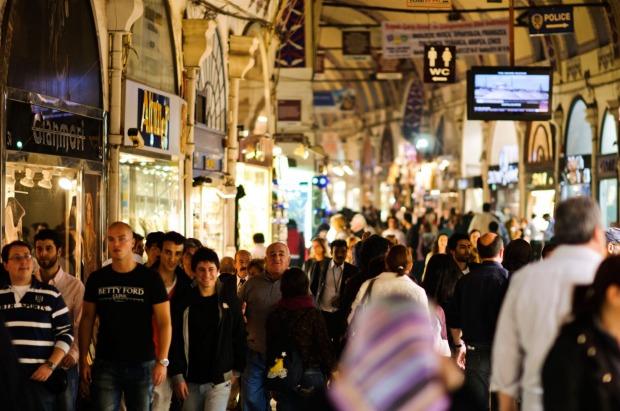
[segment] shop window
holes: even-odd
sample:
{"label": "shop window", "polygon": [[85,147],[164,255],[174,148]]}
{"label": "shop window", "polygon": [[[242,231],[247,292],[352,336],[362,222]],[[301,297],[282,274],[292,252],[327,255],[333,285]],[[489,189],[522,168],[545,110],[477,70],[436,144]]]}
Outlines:
{"label": "shop window", "polygon": [[[101,266],[101,260],[98,242],[101,237],[100,226],[100,208],[101,177],[97,175],[86,175],[83,185],[79,183],[79,169],[41,166],[39,165],[7,162],[5,186],[6,203],[4,213],[3,244],[19,240],[24,241],[34,247],[34,236],[39,229],[48,228],[58,231],[63,244],[60,263],[64,271],[79,278],[82,273],[89,273]],[[77,210],[85,210],[84,215]]]}
{"label": "shop window", "polygon": [[196,121],[206,126],[211,129],[226,132],[227,95],[226,82],[226,77],[222,46],[219,32],[216,30],[212,40],[213,45],[211,54],[205,60],[198,73],[197,82],[197,88],[198,92],[196,104]]}
{"label": "shop window", "polygon": [[605,179],[600,181],[599,186],[599,203],[603,219],[603,227],[610,227],[612,222],[613,223],[617,221],[618,209],[618,179]]}
{"label": "shop window", "polygon": [[172,94],[177,94],[175,64],[176,60],[172,40],[172,34],[169,13],[165,2],[160,0],[144,0],[144,13],[134,24],[132,28],[132,41],[131,48],[128,52],[127,75],[130,79]]}
{"label": "shop window", "polygon": [[121,215],[122,221],[127,222],[138,234],[145,235],[153,231],[183,231],[182,223],[183,219],[180,195],[178,162],[172,162],[122,153],[121,158]]}
{"label": "shop window", "polygon": [[604,117],[602,130],[601,135],[601,141],[600,154],[612,154],[618,152],[617,139],[617,135],[616,122],[613,114],[607,111]]}
{"label": "shop window", "polygon": [[592,148],[591,137],[592,133],[590,124],[587,121],[587,107],[585,103],[582,99],[578,99],[573,104],[569,119],[566,140],[566,155],[569,156],[587,154],[592,154]]}

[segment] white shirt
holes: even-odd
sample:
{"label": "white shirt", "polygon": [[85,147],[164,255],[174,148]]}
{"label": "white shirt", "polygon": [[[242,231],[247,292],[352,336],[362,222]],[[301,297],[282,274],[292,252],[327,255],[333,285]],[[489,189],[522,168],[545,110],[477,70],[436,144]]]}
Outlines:
{"label": "white shirt", "polygon": [[475,229],[479,230],[481,234],[489,233],[489,224],[492,222],[496,222],[499,226],[499,222],[497,218],[489,212],[484,212],[477,214],[473,217],[468,229],[468,233]]}
{"label": "white shirt", "polygon": [[[400,276],[392,272],[385,272],[376,277],[372,288],[369,302],[381,297],[392,296],[401,296],[417,302],[428,311],[428,300],[424,289],[413,282],[410,277],[406,275]],[[353,320],[356,310],[360,304],[372,279],[364,282],[360,288],[352,305],[352,309],[348,319],[349,324]]]}
{"label": "white shirt", "polygon": [[493,346],[492,361],[491,391],[498,391],[516,398],[521,392],[523,399],[522,410],[533,411],[543,411],[543,392],[540,375],[544,361],[558,333],[560,327],[570,314],[574,285],[591,284],[602,257],[588,246],[562,245],[556,249],[549,258],[525,267],[513,275],[499,315]]}
{"label": "white shirt", "polygon": [[[133,261],[139,264],[144,264],[144,261],[142,257],[137,254],[133,253],[132,255]],[[111,264],[112,262],[112,258],[109,258],[102,263],[102,267],[104,267]]]}

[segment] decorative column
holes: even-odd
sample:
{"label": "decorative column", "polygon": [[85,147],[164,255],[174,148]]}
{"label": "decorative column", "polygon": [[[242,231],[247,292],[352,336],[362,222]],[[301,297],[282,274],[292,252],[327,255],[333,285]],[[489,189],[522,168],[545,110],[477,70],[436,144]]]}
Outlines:
{"label": "decorative column", "polygon": [[560,168],[560,156],[563,156],[562,148],[563,144],[563,136],[564,114],[563,108],[560,104],[553,113],[553,118],[552,123],[555,127],[554,140],[554,177],[555,187],[556,207],[560,197],[560,177],[561,173]]}
{"label": "decorative column", "polygon": [[490,203],[491,197],[488,182],[489,156],[491,155],[492,137],[492,132],[494,128],[494,124],[489,121],[484,121],[481,126],[482,138],[482,144],[483,150],[480,161],[481,161],[481,170],[483,185],[483,201]]}
{"label": "decorative column", "polygon": [[187,78],[185,93],[187,104],[186,135],[180,137],[185,139],[184,153],[185,157],[184,164],[184,196],[185,218],[185,233],[187,237],[194,237],[192,208],[193,178],[193,156],[195,148],[194,137],[196,88],[196,75],[202,63],[211,52],[212,46],[211,41],[216,25],[213,20],[199,19],[184,19],[182,23],[183,39],[183,61]]}
{"label": "decorative column", "polygon": [[108,0],[106,6],[108,29],[111,45],[108,71],[109,79],[109,97],[108,150],[109,154],[108,161],[108,218],[107,225],[120,219],[120,178],[119,163],[120,147],[122,146],[124,137],[121,126],[122,112],[122,80],[124,69],[123,64],[128,48],[124,47],[123,43],[125,36],[130,34],[132,25],[144,12],[143,0]]}
{"label": "decorative column", "polygon": [[586,120],[590,125],[592,134],[591,137],[592,145],[591,168],[591,198],[598,201],[598,176],[597,163],[599,148],[598,118],[598,110],[596,101],[594,101],[587,105],[586,114]]}
{"label": "decorative column", "polygon": [[[618,138],[618,134],[620,130],[620,100],[617,98],[608,101],[607,104],[609,112],[613,115],[614,119],[616,134],[616,155],[617,159],[616,164],[616,177],[620,182],[620,150],[618,150],[618,145],[620,142]],[[616,217],[616,221],[620,221],[620,207],[618,207],[618,213],[619,213]]]}
{"label": "decorative column", "polygon": [[[228,68],[229,82],[230,86],[229,91],[229,110],[226,149],[226,167],[225,172],[228,174],[224,185],[236,187],[236,165],[239,154],[239,145],[237,132],[238,118],[238,109],[240,82],[254,65],[254,54],[258,47],[259,43],[255,37],[231,35],[229,39]],[[228,199],[225,209],[225,219],[224,242],[226,255],[232,255],[236,251],[235,238],[235,216],[236,212],[235,207],[235,199]]]}
{"label": "decorative column", "polygon": [[527,139],[528,122],[516,121],[515,126],[517,133],[518,146],[519,150],[518,169],[519,177],[518,181],[519,201],[519,216],[529,217],[525,215],[527,198],[526,191],[526,179],[525,160],[527,153],[526,143]]}
{"label": "decorative column", "polygon": [[229,107],[230,112],[228,126],[226,162],[226,172],[230,175],[230,179],[234,185],[236,173],[236,164],[239,154],[239,149],[237,132],[238,118],[238,108],[240,81],[244,79],[245,75],[254,65],[254,54],[259,44],[258,40],[254,37],[232,35],[229,40],[228,71],[230,82]]}

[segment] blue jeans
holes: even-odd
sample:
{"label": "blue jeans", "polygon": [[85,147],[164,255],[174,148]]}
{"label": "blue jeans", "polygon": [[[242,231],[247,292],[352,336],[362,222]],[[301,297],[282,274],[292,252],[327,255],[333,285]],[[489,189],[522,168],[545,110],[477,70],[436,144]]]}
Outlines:
{"label": "blue jeans", "polygon": [[64,393],[58,396],[57,404],[59,410],[70,411],[74,411],[76,403],[77,395],[79,384],[79,379],[78,366],[74,364],[74,366],[66,370],[67,376],[67,387]]}
{"label": "blue jeans", "polygon": [[117,411],[120,405],[123,392],[127,411],[149,411],[153,395],[152,370],[155,364],[154,360],[145,362],[122,362],[97,359],[93,365],[91,391],[93,409],[99,411]]}
{"label": "blue jeans", "polygon": [[45,411],[53,411],[60,410],[62,409],[57,407],[57,398],[60,396],[51,394],[49,390],[45,386],[43,383],[35,381],[28,379],[26,384],[28,386],[27,390],[34,399],[33,401],[34,409]]}
{"label": "blue jeans", "polygon": [[491,396],[489,391],[490,385],[491,363],[491,345],[485,345],[482,346],[478,345],[473,346],[467,345],[466,357],[465,380],[465,385],[475,401],[476,407],[481,410],[489,410],[489,406],[494,411],[498,409],[498,405],[495,399],[495,395]]}
{"label": "blue jeans", "polygon": [[322,408],[317,405],[317,401],[322,394],[326,387],[326,381],[323,373],[318,367],[305,370],[297,389],[287,392],[277,392],[277,411],[291,411],[314,410]]}
{"label": "blue jeans", "polygon": [[262,354],[248,348],[246,356],[246,366],[244,371],[241,376],[240,393],[241,402],[243,411],[271,411],[269,394],[264,382],[266,365]]}

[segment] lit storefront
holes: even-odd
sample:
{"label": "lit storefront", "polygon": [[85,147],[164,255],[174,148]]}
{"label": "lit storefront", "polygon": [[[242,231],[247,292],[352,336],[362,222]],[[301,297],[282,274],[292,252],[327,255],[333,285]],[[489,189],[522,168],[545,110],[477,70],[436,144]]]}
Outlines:
{"label": "lit storefront", "polygon": [[565,149],[563,156],[560,160],[560,201],[575,196],[584,196],[589,197],[591,194],[591,188],[592,134],[591,127],[587,120],[587,107],[585,103],[582,99],[576,99],[573,104],[569,116],[565,142]]}
{"label": "lit storefront", "polygon": [[[2,142],[4,181],[3,199],[4,205],[2,239],[3,245],[19,239],[31,244],[38,228],[48,227],[57,231],[64,242],[60,262],[65,271],[81,279],[100,267],[102,254],[102,229],[106,203],[103,197],[104,149],[104,113],[99,48],[92,10],[89,2],[71,2],[71,12],[64,16],[62,27],[54,27],[55,22],[46,12],[47,2],[40,0],[12,1],[5,11],[6,27],[12,27],[9,31],[2,34],[5,52],[4,59],[8,64],[7,82],[2,99],[6,135]],[[35,39],[34,33],[46,33]]]}
{"label": "lit storefront", "polygon": [[272,167],[273,140],[262,136],[249,136],[240,141],[241,156],[236,169],[236,183],[238,188],[237,197],[238,201],[237,212],[237,222],[236,227],[238,231],[236,243],[239,249],[250,250],[253,246],[252,236],[256,233],[263,233],[267,242],[271,242],[272,236],[272,220],[267,217],[272,215],[271,205],[272,201],[272,183],[271,179]]}
{"label": "lit storefront", "polygon": [[597,175],[599,187],[598,192],[599,197],[598,199],[603,218],[603,227],[609,227],[613,223],[618,222],[618,159],[617,136],[616,121],[613,114],[607,111],[603,119],[603,123],[601,135],[600,154],[597,158]]}
{"label": "lit storefront", "polygon": [[[126,84],[125,113],[125,146],[120,156],[120,167],[121,219],[131,225],[135,232],[145,235],[153,231],[176,231],[184,233],[184,221],[182,205],[181,177],[180,162],[181,156],[179,143],[181,132],[181,98],[128,80]],[[133,128],[144,146],[137,148],[129,148],[135,142],[135,137],[130,138],[128,133]]]}
{"label": "lit storefront", "polygon": [[540,217],[545,214],[554,215],[555,204],[556,186],[554,175],[554,153],[555,153],[553,133],[549,122],[531,122],[529,126],[527,133],[525,148],[525,181],[526,193],[525,216],[530,219],[532,214]]}

